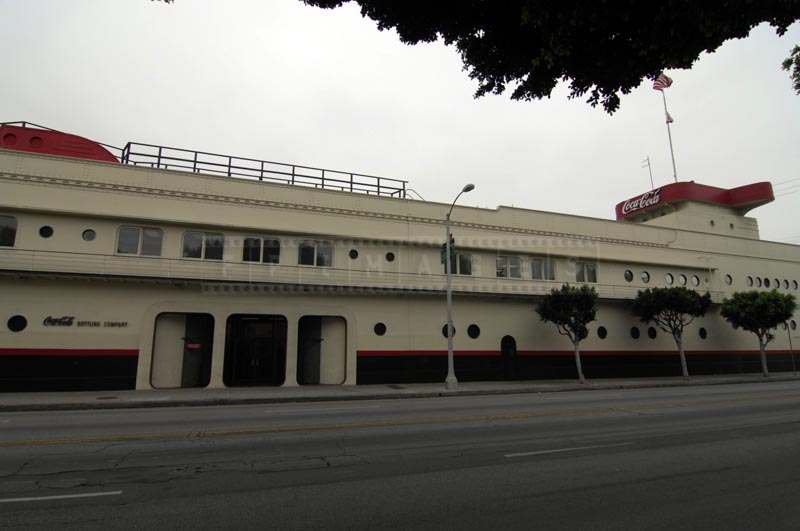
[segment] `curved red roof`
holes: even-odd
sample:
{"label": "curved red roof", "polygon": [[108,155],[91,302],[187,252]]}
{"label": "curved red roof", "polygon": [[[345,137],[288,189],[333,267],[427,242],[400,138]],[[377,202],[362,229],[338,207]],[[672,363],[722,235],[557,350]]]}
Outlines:
{"label": "curved red roof", "polygon": [[717,205],[735,209],[742,215],[754,208],[775,200],[771,183],[767,182],[760,182],[730,189],[726,189],[704,185],[693,182],[679,182],[666,185],[619,203],[615,207],[617,220],[629,219],[656,208],[664,204],[673,204],[691,201]]}
{"label": "curved red roof", "polygon": [[118,159],[110,152],[97,142],[78,136],[51,130],[28,127],[22,127],[11,125],[0,125],[0,148],[21,151],[68,157],[92,160],[113,163],[119,163]]}

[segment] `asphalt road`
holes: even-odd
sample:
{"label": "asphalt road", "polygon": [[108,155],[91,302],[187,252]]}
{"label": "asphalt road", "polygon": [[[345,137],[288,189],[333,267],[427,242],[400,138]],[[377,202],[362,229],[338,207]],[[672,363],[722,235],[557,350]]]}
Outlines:
{"label": "asphalt road", "polygon": [[767,382],[744,385],[398,400],[238,406],[0,414],[0,528],[69,528],[92,529],[137,528],[241,528],[608,529],[800,529],[800,382]]}

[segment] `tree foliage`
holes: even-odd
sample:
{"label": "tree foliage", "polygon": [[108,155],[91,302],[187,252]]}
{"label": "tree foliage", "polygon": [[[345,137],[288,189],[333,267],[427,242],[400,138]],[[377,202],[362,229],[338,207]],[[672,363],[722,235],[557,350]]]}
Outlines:
{"label": "tree foliage", "polygon": [[672,287],[668,288],[655,288],[639,291],[632,304],[632,311],[643,323],[653,322],[663,331],[672,335],[678,342],[681,338],[684,330],[696,318],[706,314],[711,305],[711,298],[709,293],[702,295],[693,290],[683,287]]}
{"label": "tree foliage", "polygon": [[559,333],[568,337],[575,346],[588,335],[587,324],[596,319],[597,294],[593,287],[585,286],[577,287],[564,285],[559,290],[555,289],[543,298],[537,307],[537,311],[542,321],[555,323]]}
{"label": "tree foliage", "polygon": [[783,69],[790,72],[790,76],[792,80],[794,90],[800,95],[800,46],[795,46],[791,52],[790,55],[782,64]]}
{"label": "tree foliage", "polygon": [[754,333],[765,345],[774,339],[773,329],[791,318],[796,308],[796,302],[794,296],[790,294],[781,294],[776,289],[768,292],[762,291],[735,292],[732,297],[724,300],[721,309],[721,315],[736,329],[742,329]]}
{"label": "tree foliage", "polygon": [[323,8],[337,8],[350,1],[358,2],[362,15],[376,21],[380,30],[395,29],[403,43],[414,44],[442,39],[446,44],[456,46],[469,77],[479,82],[475,97],[502,93],[509,87],[512,100],[528,100],[549,97],[559,81],[569,82],[570,97],[585,97],[592,106],[600,104],[611,114],[619,107],[620,97],[638,86],[644,78],[654,79],[662,70],[690,68],[702,52],[712,52],[729,39],[746,37],[755,25],[767,22],[782,36],[793,22],[800,19],[800,2],[796,0],[665,0],[658,2],[643,2],[636,0],[600,0],[592,2],[569,0],[555,2],[539,0],[442,0],[434,2],[419,0],[392,1],[376,0],[301,0],[307,4]]}
{"label": "tree foliage", "polygon": [[688,378],[689,374],[683,344],[683,335],[685,328],[697,318],[706,314],[711,305],[711,298],[709,293],[702,295],[693,290],[682,287],[671,287],[669,288],[655,288],[639,291],[631,306],[632,313],[645,323],[653,322],[663,331],[672,335],[679,352],[682,372],[684,377]]}

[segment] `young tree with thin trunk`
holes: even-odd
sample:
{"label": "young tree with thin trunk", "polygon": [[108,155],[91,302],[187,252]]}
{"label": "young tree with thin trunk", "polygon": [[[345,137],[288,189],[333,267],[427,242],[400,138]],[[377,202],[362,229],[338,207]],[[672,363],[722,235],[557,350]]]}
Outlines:
{"label": "young tree with thin trunk", "polygon": [[768,292],[760,291],[737,292],[722,302],[721,315],[736,329],[741,328],[755,334],[758,339],[763,376],[769,376],[766,355],[766,347],[774,338],[774,329],[791,318],[797,306],[793,295],[779,293],[776,289]]}
{"label": "young tree with thin trunk", "polygon": [[564,284],[559,290],[555,289],[543,298],[536,309],[542,321],[555,323],[559,333],[568,337],[573,344],[577,373],[581,384],[586,382],[582,367],[580,355],[580,342],[588,336],[587,324],[596,319],[597,293],[593,288],[587,286],[575,287]]}
{"label": "young tree with thin trunk", "polygon": [[689,379],[689,374],[685,354],[683,338],[684,331],[697,317],[701,317],[706,314],[711,305],[711,298],[709,293],[702,295],[693,290],[682,287],[672,287],[668,288],[649,288],[643,291],[639,291],[632,304],[632,313],[645,323],[654,323],[663,331],[672,335],[679,353],[683,377]]}

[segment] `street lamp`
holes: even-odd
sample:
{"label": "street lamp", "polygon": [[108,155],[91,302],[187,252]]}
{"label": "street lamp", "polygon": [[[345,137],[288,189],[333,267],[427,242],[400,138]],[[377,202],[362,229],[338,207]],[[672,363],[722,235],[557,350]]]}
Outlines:
{"label": "street lamp", "polygon": [[450,219],[455,204],[460,196],[475,189],[474,184],[467,184],[454,199],[446,216],[446,236],[445,240],[446,250],[445,262],[446,274],[447,328],[448,354],[448,370],[445,382],[446,389],[456,389],[458,382],[454,369],[453,336],[452,301],[452,279],[451,246]]}

